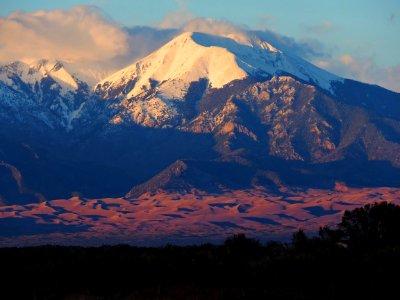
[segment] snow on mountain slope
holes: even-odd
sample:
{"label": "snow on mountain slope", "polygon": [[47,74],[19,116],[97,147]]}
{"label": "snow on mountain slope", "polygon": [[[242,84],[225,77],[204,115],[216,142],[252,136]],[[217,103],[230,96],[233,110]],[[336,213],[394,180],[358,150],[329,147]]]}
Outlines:
{"label": "snow on mountain slope", "polygon": [[172,126],[179,117],[179,108],[188,95],[189,89],[193,83],[206,80],[208,87],[219,89],[223,88],[233,81],[248,78],[260,79],[280,75],[291,75],[305,81],[316,85],[331,92],[331,82],[341,80],[341,78],[322,70],[299,58],[287,55],[266,42],[254,36],[217,36],[196,32],[185,32],[172,40],[159,49],[144,58],[98,83],[93,91],[105,99],[120,99],[115,106],[118,112],[109,122],[113,124],[118,124],[125,121],[152,127],[159,127]]}
{"label": "snow on mountain slope", "polygon": [[180,35],[159,49],[143,59],[101,81],[96,88],[99,93],[111,98],[115,96],[129,98],[135,97],[156,85],[160,96],[167,99],[180,99],[184,97],[190,83],[206,77],[213,88],[221,88],[232,80],[243,79],[249,76],[268,76],[279,75],[288,73],[308,82],[315,84],[326,90],[331,90],[331,81],[341,80],[341,78],[322,70],[299,58],[286,55],[266,42],[251,36],[247,40],[237,39],[233,36],[223,37],[195,32],[187,32]]}
{"label": "snow on mountain slope", "polygon": [[[127,98],[135,97],[146,90],[151,88],[152,83],[159,83],[159,92],[164,98],[171,99],[182,99],[190,83],[206,77],[214,88],[219,88],[232,81],[232,80],[245,78],[247,74],[237,63],[234,54],[227,49],[220,47],[204,47],[195,42],[192,36],[194,33],[184,33],[179,36],[145,58],[103,80],[98,86],[106,93],[114,90],[121,86],[128,85],[133,79],[135,83],[130,90],[124,90]],[[117,96],[123,96],[122,92]]]}
{"label": "snow on mountain slope", "polygon": [[[40,60],[30,64],[22,62],[16,62],[9,64],[0,67],[0,80],[12,87],[18,89],[15,80],[20,80],[23,82],[32,86],[32,92],[35,92],[34,88],[35,84],[40,82],[43,78],[50,77],[61,87],[61,94],[65,96],[68,92],[75,91],[78,87],[78,83],[68,71],[64,67],[59,61]],[[51,88],[57,88],[55,86]]]}
{"label": "snow on mountain slope", "polygon": [[63,64],[57,61],[40,60],[30,64],[22,62],[15,62],[0,66],[0,105],[7,113],[2,114],[1,120],[5,120],[23,122],[27,122],[33,118],[42,122],[49,128],[62,127],[68,131],[72,130],[74,122],[79,119],[90,94],[88,86],[74,76],[65,68]]}

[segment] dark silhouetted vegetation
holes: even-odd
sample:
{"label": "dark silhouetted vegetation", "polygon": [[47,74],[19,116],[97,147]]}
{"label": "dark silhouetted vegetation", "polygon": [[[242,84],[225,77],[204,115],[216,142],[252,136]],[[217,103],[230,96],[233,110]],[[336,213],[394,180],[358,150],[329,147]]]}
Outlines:
{"label": "dark silhouetted vegetation", "polygon": [[396,245],[400,244],[400,207],[392,203],[382,202],[371,205],[369,204],[363,207],[354,209],[353,211],[346,211],[339,226],[351,244],[362,246],[379,247],[383,245]]}
{"label": "dark silhouetted vegetation", "polygon": [[141,248],[124,245],[94,248],[49,246],[28,248],[6,248],[0,249],[2,279],[1,288],[2,299],[205,299],[397,299],[400,264],[400,206],[383,202],[346,212],[337,228],[321,227],[318,236],[310,237],[302,230],[294,233],[292,243],[270,242],[265,244],[241,234],[228,238],[224,244],[180,247],[168,246],[157,248]]}

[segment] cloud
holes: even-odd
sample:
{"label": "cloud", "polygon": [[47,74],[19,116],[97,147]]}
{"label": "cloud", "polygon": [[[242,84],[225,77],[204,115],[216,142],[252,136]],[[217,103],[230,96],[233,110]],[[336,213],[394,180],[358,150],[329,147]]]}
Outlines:
{"label": "cloud", "polygon": [[248,39],[247,34],[254,34],[267,41],[276,47],[302,57],[323,57],[323,48],[316,40],[297,40],[283,36],[271,31],[251,31],[247,28],[238,26],[229,22],[202,18],[194,18],[188,8],[187,1],[178,1],[178,10],[167,15],[161,23],[154,27],[137,26],[132,28],[126,28],[108,18],[101,10],[93,6],[78,6],[68,10],[38,11],[30,13],[15,12],[8,16],[0,18],[0,62],[6,62],[18,60],[29,62],[43,58],[60,60],[69,63],[70,70],[79,74],[83,80],[94,82],[103,78],[113,72],[128,65],[152,52],[180,33],[187,31],[194,31],[223,36],[230,36],[234,34],[236,41],[246,43]]}
{"label": "cloud", "polygon": [[276,20],[277,19],[275,16],[271,15],[263,15],[258,17],[257,29],[263,30],[266,28],[271,28],[271,27]]}
{"label": "cloud", "polygon": [[330,52],[317,39],[303,39],[299,40],[279,34],[270,30],[252,30],[243,26],[239,26],[230,22],[212,19],[202,18],[195,18],[180,26],[179,31],[182,32],[199,32],[221,36],[234,36],[238,42],[247,43],[249,34],[259,37],[261,39],[266,41],[282,51],[307,59],[330,57]]}
{"label": "cloud", "polygon": [[111,57],[107,59],[95,60],[81,61],[70,64],[67,65],[69,70],[75,73],[77,73],[79,78],[93,85],[107,76],[137,61],[160,47],[177,35],[179,31],[175,29],[162,29],[144,26],[138,26],[130,28],[119,28],[126,36],[126,50],[117,55]]}
{"label": "cloud", "polygon": [[197,18],[190,12],[188,4],[190,0],[174,0],[178,5],[178,9],[166,15],[163,21],[158,24],[155,28],[162,29],[175,29],[178,33],[185,32],[200,32],[225,37],[234,35],[236,40],[240,42],[246,43],[248,39],[244,30],[238,26],[231,23],[232,22],[218,20],[207,18]]}
{"label": "cloud", "polygon": [[181,32],[200,32],[220,36],[226,37],[230,37],[234,38],[237,42],[247,44],[249,39],[245,29],[231,23],[227,21],[222,21],[211,19],[200,18],[196,18],[184,24],[180,29]]}
{"label": "cloud", "polygon": [[[186,31],[194,31],[223,36],[229,36],[234,35],[237,41],[248,41],[248,35],[255,35],[283,51],[307,59],[323,68],[342,76],[371,83],[379,84],[393,90],[400,91],[400,65],[386,68],[378,66],[372,58],[361,58],[346,54],[337,57],[333,57],[330,49],[316,39],[296,39],[279,34],[272,30],[254,30],[225,21],[193,17],[188,8],[187,1],[178,1],[178,10],[167,15],[161,23],[154,27],[148,27],[138,26],[130,28],[123,27],[110,19],[99,9],[93,6],[79,6],[68,10],[40,11],[29,13],[15,12],[5,17],[0,17],[0,62],[20,60],[28,62],[43,58],[60,60],[68,63],[72,71],[78,73],[81,78],[93,84],[113,72],[135,62],[161,46],[180,33]],[[312,31],[319,32],[333,30],[330,23],[322,23],[321,25],[307,28]]]}
{"label": "cloud", "polygon": [[155,50],[177,34],[177,30],[143,27],[126,28],[113,21],[98,8],[93,6],[79,6],[67,10],[39,11],[28,13],[18,11],[0,19],[0,62],[23,61],[29,63],[43,58],[63,61],[67,65],[69,70],[77,74],[81,79],[93,84],[99,80]]}
{"label": "cloud", "polygon": [[202,18],[194,18],[189,10],[187,1],[181,0],[178,2],[178,10],[166,16],[164,20],[155,27],[141,27],[125,28],[114,22],[99,9],[93,6],[80,6],[67,10],[41,11],[30,13],[16,12],[6,17],[0,18],[0,61],[10,61],[17,60],[30,61],[45,58],[80,63],[86,67],[91,64],[98,66],[105,69],[103,73],[108,73],[150,53],[181,32],[188,31],[194,31],[223,36],[235,35],[237,39],[247,41],[247,33],[254,34],[280,49],[305,58],[316,57],[324,57],[325,50],[317,40],[296,40],[268,30],[252,31],[247,28],[238,26],[229,22]]}
{"label": "cloud", "polygon": [[336,58],[328,60],[316,60],[313,62],[322,68],[327,69],[343,77],[373,84],[377,84],[392,90],[400,92],[400,64],[389,67],[381,67],[377,65],[373,58],[358,58],[348,54],[344,54]]}
{"label": "cloud", "polygon": [[248,40],[244,29],[230,22],[206,18],[196,18],[190,11],[188,6],[189,0],[175,0],[178,5],[178,9],[166,15],[163,21],[155,27],[159,29],[175,29],[179,32],[200,32],[220,36],[230,36],[234,35],[237,40],[244,42]]}
{"label": "cloud", "polygon": [[128,36],[120,27],[105,16],[98,8],[91,6],[78,6],[69,10],[37,11],[32,13],[28,13],[17,11],[6,17],[0,18],[0,61],[6,61],[18,59],[27,61],[44,58],[57,59],[73,62],[80,61],[94,61],[108,59],[124,53],[128,50]]}
{"label": "cloud", "polygon": [[178,5],[178,9],[168,14],[163,18],[165,19],[156,26],[159,28],[169,28],[167,29],[174,28],[179,28],[184,24],[193,19],[194,19],[194,15],[189,11],[188,5],[188,1],[186,0],[176,0],[176,1]]}
{"label": "cloud", "polygon": [[321,24],[309,26],[304,26],[304,29],[309,33],[315,34],[318,35],[326,34],[333,31],[335,28],[333,24],[327,21],[322,23]]}
{"label": "cloud", "polygon": [[323,58],[330,57],[330,52],[322,43],[315,39],[296,39],[282,35],[270,30],[265,30],[263,31],[250,31],[250,33],[254,34],[260,38],[267,41],[275,47],[285,52],[307,59]]}
{"label": "cloud", "polygon": [[118,60],[133,63],[135,59],[141,58],[145,56],[153,51],[157,49],[169,41],[174,37],[179,34],[179,30],[171,28],[172,29],[164,28],[166,29],[144,26],[137,26],[130,28],[124,28],[124,30],[128,36],[128,50],[125,54],[118,57],[113,61]]}

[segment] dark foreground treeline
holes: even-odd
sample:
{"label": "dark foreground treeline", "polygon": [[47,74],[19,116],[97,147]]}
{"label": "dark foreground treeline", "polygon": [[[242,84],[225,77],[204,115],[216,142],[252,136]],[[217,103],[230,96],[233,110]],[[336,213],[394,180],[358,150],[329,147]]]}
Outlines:
{"label": "dark foreground treeline", "polygon": [[68,247],[0,248],[1,278],[0,299],[190,299],[394,299],[400,299],[400,207],[384,202],[345,213],[340,224],[335,229],[321,228],[318,237],[309,238],[301,231],[296,232],[291,243],[270,242],[264,245],[253,239],[240,235],[230,238],[222,245],[208,245],[185,247],[139,248],[127,246],[107,246],[96,248]]}

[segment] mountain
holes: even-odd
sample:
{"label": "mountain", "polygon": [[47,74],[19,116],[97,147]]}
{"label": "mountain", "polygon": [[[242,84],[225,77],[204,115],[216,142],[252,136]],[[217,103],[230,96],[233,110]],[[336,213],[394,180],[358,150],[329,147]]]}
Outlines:
{"label": "mountain", "polygon": [[69,73],[60,61],[41,60],[31,64],[27,64],[22,62],[16,62],[0,66],[0,100],[1,114],[0,121],[9,123],[24,124],[35,127],[43,127],[53,129],[61,128],[68,131],[72,130],[75,124],[82,121],[85,109],[91,105],[90,96],[90,89],[88,85]]}
{"label": "mountain", "polygon": [[289,74],[304,81],[312,83],[326,90],[332,90],[332,83],[341,81],[342,79],[318,68],[299,58],[286,55],[266,42],[250,37],[246,40],[240,40],[234,36],[226,37],[218,37],[203,33],[189,32],[180,35],[150,55],[103,80],[96,86],[95,90],[102,98],[109,99],[119,98],[124,109],[111,121],[118,122],[129,120],[145,126],[158,127],[168,126],[180,123],[186,119],[181,110],[194,90],[198,97],[209,89],[221,89],[236,81],[252,79],[259,80],[278,75]]}
{"label": "mountain", "polygon": [[217,36],[196,32],[188,32],[180,35],[146,57],[104,79],[91,88],[61,62],[44,60],[30,64],[15,62],[0,67],[0,185],[7,183],[7,188],[0,188],[1,199],[8,204],[34,202],[80,194],[90,198],[126,196],[133,199],[143,194],[163,191],[223,193],[229,190],[263,187],[276,192],[289,188],[333,188],[338,181],[355,186],[399,186],[400,170],[400,94],[379,87],[341,78],[321,69],[254,36]]}

